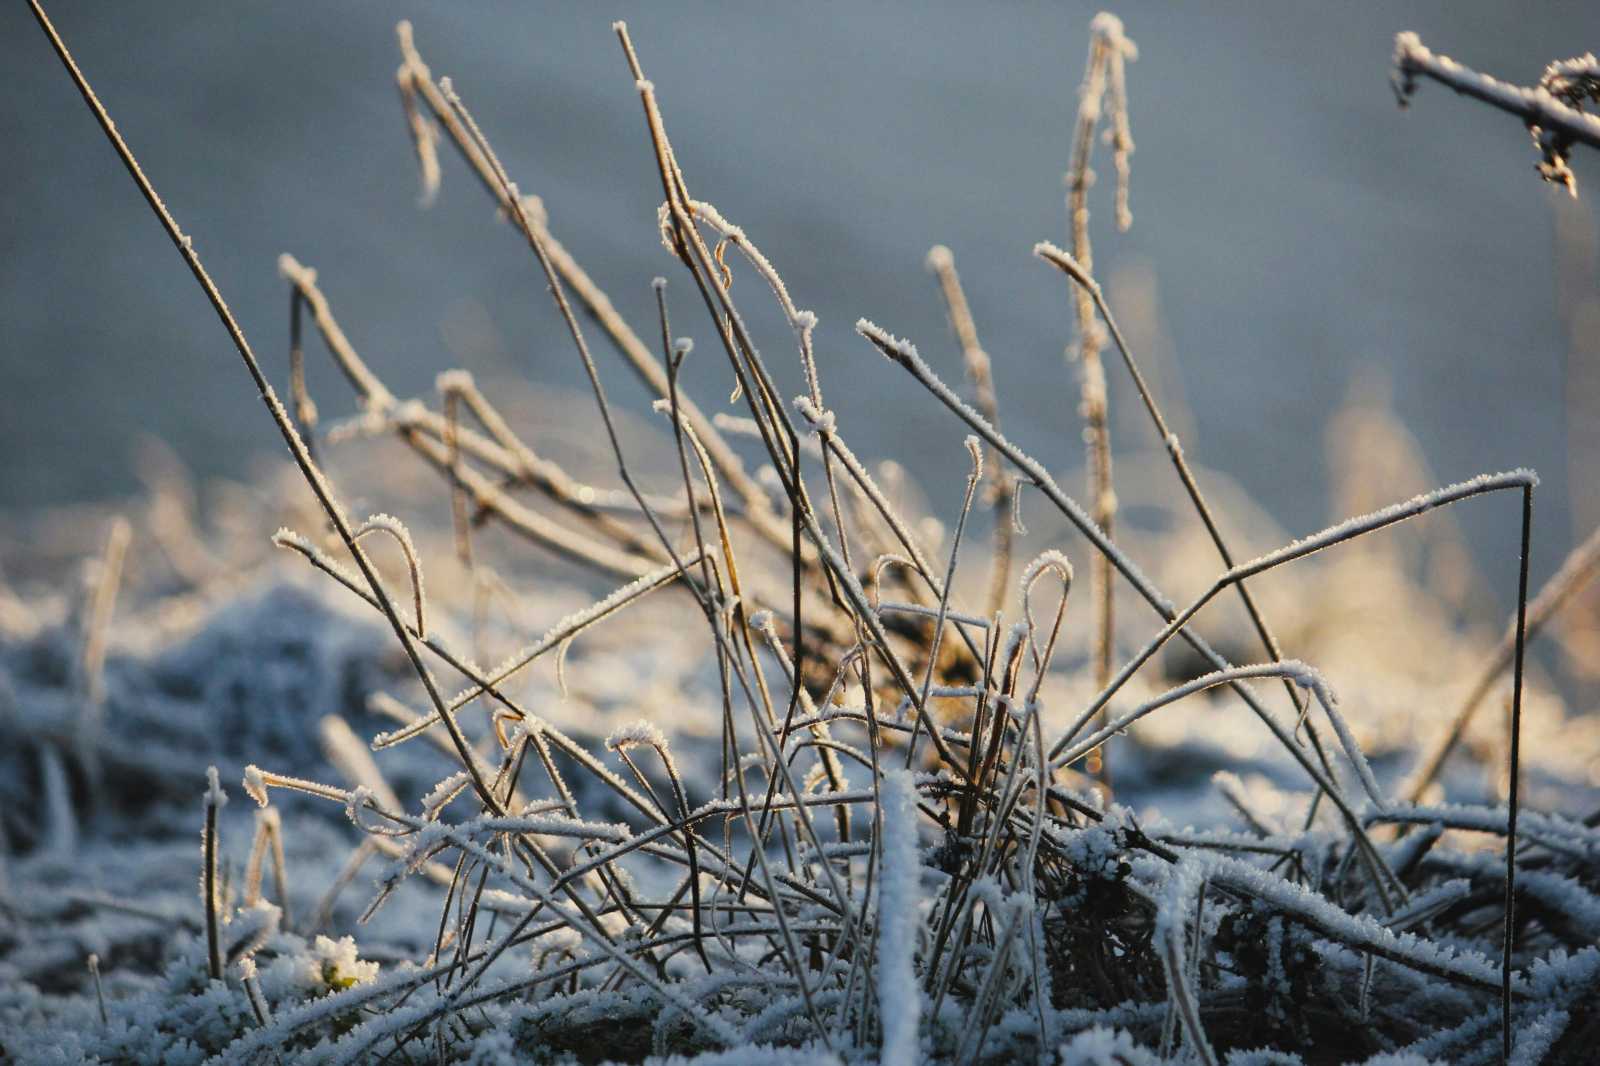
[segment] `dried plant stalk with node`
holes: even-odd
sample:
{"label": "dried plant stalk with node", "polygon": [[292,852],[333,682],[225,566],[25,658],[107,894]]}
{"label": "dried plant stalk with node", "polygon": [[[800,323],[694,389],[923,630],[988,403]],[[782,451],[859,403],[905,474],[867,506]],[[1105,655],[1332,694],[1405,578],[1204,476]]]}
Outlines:
{"label": "dried plant stalk with node", "polygon": [[[1095,18],[1068,180],[1070,252],[1041,241],[1034,254],[1065,275],[1075,314],[1092,474],[1089,506],[1065,492],[1044,463],[1001,431],[995,377],[947,248],[930,254],[974,398],[960,396],[910,343],[861,318],[855,330],[961,427],[945,446],[965,485],[949,545],[929,545],[846,442],[844,419],[825,405],[813,312],[801,308],[751,233],[696,195],[626,26],[614,27],[641,110],[649,163],[661,187],[658,239],[694,313],[664,278],[653,281],[656,321],[636,330],[553,233],[551,208],[510,175],[455,84],[432,73],[403,22],[397,80],[427,203],[439,195],[452,152],[529,252],[581,366],[620,490],[588,483],[537,451],[465,372],[440,375],[437,402],[396,397],[345,334],[316,272],[288,254],[279,263],[291,291],[290,412],[278,399],[243,330],[36,0],[38,22],[226,330],[331,532],[282,530],[274,538],[380,617],[406,656],[421,709],[390,695],[374,702],[398,727],[361,739],[338,717],[324,721],[320,742],[342,785],[251,765],[243,787],[264,809],[276,790],[339,805],[365,840],[316,918],[371,855],[386,856],[367,918],[417,880],[444,894],[426,958],[271,1002],[262,975],[286,916],[285,825],[270,809],[259,819],[240,909],[216,889],[216,779],[206,793],[206,980],[239,1020],[208,1061],[267,1061],[290,1047],[322,1062],[625,1059],[771,1045],[846,1061],[1218,1061],[1264,1043],[1282,1053],[1461,1057],[1499,1028],[1508,1054],[1571,1054],[1593,1035],[1584,1012],[1600,979],[1589,919],[1600,912],[1600,828],[1518,808],[1526,637],[1594,567],[1592,547],[1530,606],[1526,586],[1535,475],[1524,470],[1481,476],[1356,517],[1248,561],[1234,554],[1094,275],[1086,224],[1090,150],[1107,109],[1120,225],[1127,224],[1126,36],[1112,15]],[[1509,494],[1521,505],[1518,609],[1491,677],[1511,666],[1508,806],[1428,807],[1391,799],[1323,674],[1284,653],[1247,584],[1262,575],[1465,500]],[[489,526],[618,585],[492,669],[450,645],[408,526],[392,515],[352,522],[322,458],[353,436],[391,438],[441,479],[456,555],[474,582],[490,581],[472,538]],[[1141,821],[1087,785],[1105,749],[1151,716],[1197,715],[1205,693],[1241,708],[1305,784],[1290,828],[1243,806],[1254,832],[1184,831]],[[647,702],[597,750],[562,728],[518,683],[544,657],[561,673],[566,650],[652,595],[703,627],[716,756],[692,763]],[[1180,606],[1111,537],[1115,509],[1101,352],[1110,340],[1218,560],[1206,591]],[[1075,562],[1051,547],[1012,574],[1021,487],[1077,532],[1091,573],[1092,697],[1066,704],[1054,680],[1072,614]],[[619,433],[596,338],[650,389],[672,451],[672,476],[647,484]],[[741,272],[758,279],[783,316],[805,394],[786,398],[730,283]],[[305,319],[353,391],[359,414],[324,426],[305,384]],[[1231,589],[1243,601],[1259,661],[1231,662],[1197,630],[1197,618]],[[996,524],[980,606],[959,592],[967,521],[985,483]],[[420,803],[407,804],[387,781],[381,760],[420,740],[447,763]],[[687,391],[713,368],[726,359],[742,414],[708,416]],[[1110,607],[1118,582],[1153,633],[1121,661]],[[381,530],[402,548],[409,588],[392,590],[369,555],[367,534]],[[1150,666],[1174,642],[1206,663],[1203,675],[1169,685]],[[1504,855],[1437,845],[1447,832],[1504,838]],[[262,866],[270,854],[279,906],[262,899]]]}
{"label": "dried plant stalk with node", "polygon": [[1431,79],[1457,92],[1522,119],[1540,155],[1537,171],[1544,180],[1564,186],[1572,196],[1577,197],[1577,180],[1569,164],[1571,149],[1577,144],[1600,150],[1600,116],[1587,108],[1600,103],[1600,63],[1592,53],[1548,64],[1537,85],[1531,88],[1507,83],[1466,67],[1447,56],[1434,54],[1414,32],[1402,32],[1395,37],[1392,83],[1400,106],[1408,106],[1420,78]]}

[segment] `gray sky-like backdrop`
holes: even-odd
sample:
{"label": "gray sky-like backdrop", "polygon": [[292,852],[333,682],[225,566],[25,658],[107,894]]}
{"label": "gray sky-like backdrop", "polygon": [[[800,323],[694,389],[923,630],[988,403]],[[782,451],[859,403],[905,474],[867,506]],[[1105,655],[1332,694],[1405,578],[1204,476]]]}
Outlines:
{"label": "gray sky-like backdrop", "polygon": [[[435,74],[452,76],[524,189],[544,196],[555,231],[648,336],[651,276],[681,278],[655,239],[658,187],[636,96],[609,25],[628,17],[693,189],[749,231],[781,268],[798,303],[820,314],[819,351],[830,406],[861,453],[901,455],[917,476],[957,489],[966,461],[949,418],[851,332],[859,315],[913,339],[956,378],[955,352],[922,257],[935,241],[953,248],[989,351],[1011,435],[1061,468],[1081,462],[1075,375],[1061,360],[1071,321],[1060,278],[1028,256],[1035,240],[1064,238],[1062,180],[1092,7],[1070,4],[217,4],[55,3],[54,18],[280,383],[286,371],[287,293],[274,264],[284,250],[317,267],[350,337],[399,392],[427,393],[444,365],[571,388],[583,380],[531,261],[452,158],[438,204],[419,212],[415,168],[394,88],[396,18],[409,17]],[[1528,136],[1514,120],[1425,84],[1411,112],[1398,111],[1387,81],[1393,33],[1414,28],[1431,47],[1511,81],[1534,82],[1547,61],[1600,47],[1600,4],[1519,5],[1475,1],[1395,4],[1126,4],[1116,8],[1141,51],[1131,70],[1134,230],[1113,233],[1108,163],[1092,204],[1101,277],[1153,279],[1176,381],[1194,419],[1190,455],[1233,476],[1293,533],[1326,520],[1323,427],[1357,376],[1379,369],[1441,480],[1528,464],[1543,473],[1539,573],[1570,543],[1567,335],[1556,306],[1556,198],[1536,181]],[[133,491],[133,445],[145,432],[166,439],[198,473],[240,473],[260,451],[282,449],[226,339],[21,4],[6,4],[0,24],[0,508],[21,509]],[[1513,510],[1480,504],[1468,524],[1481,555],[1515,545]],[[729,384],[682,289],[682,331],[702,334],[701,395],[724,396]],[[642,409],[645,397],[615,360],[605,365],[617,398]],[[788,333],[763,312],[765,348],[788,352]],[[1600,159],[1578,155],[1578,176],[1600,193]],[[1124,418],[1117,439],[1148,442],[1145,425]],[[344,410],[332,377],[319,368],[320,394]]]}

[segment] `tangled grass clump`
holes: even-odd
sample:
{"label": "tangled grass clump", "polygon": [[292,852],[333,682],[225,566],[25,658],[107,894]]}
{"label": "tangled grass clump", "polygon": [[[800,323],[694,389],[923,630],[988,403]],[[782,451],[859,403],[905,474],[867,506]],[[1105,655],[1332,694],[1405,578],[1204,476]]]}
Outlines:
{"label": "tangled grass clump", "polygon": [[[745,230],[693,194],[626,26],[615,27],[638,94],[662,198],[659,237],[736,381],[742,417],[708,416],[684,390],[691,343],[673,331],[667,280],[654,282],[658,319],[646,341],[552,234],[545,204],[520,190],[449,80],[434,78],[403,23],[398,83],[428,198],[440,188],[440,147],[454,150],[537,260],[585,371],[622,490],[588,485],[532,448],[464,371],[440,375],[438,405],[397,398],[353,348],[313,270],[283,257],[295,317],[286,408],[203,266],[35,1],[40,22],[229,333],[320,510],[316,527],[275,537],[386,621],[426,699],[420,711],[388,696],[373,703],[397,725],[363,743],[339,722],[321,740],[343,786],[252,764],[243,787],[265,809],[281,789],[339,804],[364,837],[356,858],[387,857],[369,917],[412,880],[435,881],[444,894],[426,957],[379,969],[340,944],[284,932],[281,823],[264,816],[237,907],[218,883],[216,786],[206,803],[205,937],[170,995],[204,1019],[194,1061],[590,1062],[771,1047],[773,1061],[1204,1062],[1487,1060],[1498,1034],[1508,1056],[1578,1062],[1600,1026],[1590,1005],[1600,984],[1600,827],[1518,807],[1524,648],[1530,624],[1595,569],[1592,548],[1529,606],[1526,552],[1536,478],[1527,470],[1483,476],[1391,505],[1248,560],[1236,554],[1094,278],[1086,221],[1092,146],[1105,123],[1118,176],[1118,222],[1127,223],[1127,62],[1135,53],[1115,17],[1095,18],[1069,186],[1072,249],[1041,243],[1035,254],[1062,274],[1073,300],[1092,457],[1088,509],[1000,429],[995,385],[948,249],[931,256],[972,385],[970,404],[906,341],[863,319],[856,332],[965,426],[969,472],[947,546],[889,501],[825,404],[811,312],[798,308],[776,268]],[[1489,684],[1511,669],[1509,806],[1432,806],[1392,799],[1321,673],[1288,655],[1249,584],[1260,575],[1466,499],[1509,492],[1521,506],[1519,609]],[[349,518],[320,453],[354,437],[391,436],[440,475],[450,499],[455,557],[479,582],[495,583],[475,538],[495,526],[618,585],[492,670],[452,645],[423,586],[428,564],[397,517]],[[645,707],[599,751],[519,696],[512,682],[542,657],[561,665],[573,641],[650,595],[670,589],[675,609],[706,632],[715,753],[692,752]],[[1208,692],[1242,708],[1304,779],[1294,818],[1274,819],[1237,792],[1246,831],[1178,830],[1119,806],[1107,750],[1134,726]],[[1102,350],[1121,360],[1215,555],[1216,580],[1186,605],[1170,600],[1112,535],[1115,512]],[[1019,566],[1012,557],[1024,498],[1074,525],[1091,560],[1094,639],[1085,697],[1066,704],[1054,670],[1074,589],[1074,563],[1054,548]],[[592,347],[588,319],[653,392],[673,445],[674,484],[644,486],[630,464]],[[729,289],[735,269],[761,277],[791,328],[806,393],[786,399]],[[323,428],[306,387],[301,332],[307,318],[356,392],[357,417]],[[420,802],[403,802],[371,753],[430,742],[451,764]],[[968,604],[958,577],[970,519],[980,497],[994,516],[981,609]],[[1248,623],[1230,647],[1259,647],[1258,662],[1230,662],[1193,624],[1212,601],[1236,596]],[[101,1032],[80,1037],[83,1059],[118,1057],[149,1002],[113,999]],[[1119,664],[1112,587],[1120,580],[1160,628]],[[384,579],[365,537],[387,532],[405,557],[403,591]],[[1167,647],[1187,646],[1201,671],[1157,684],[1150,666]],[[263,867],[278,866],[277,905],[264,902]],[[1503,840],[1503,851],[1459,846],[1470,833]],[[759,446],[759,473],[740,451]]]}

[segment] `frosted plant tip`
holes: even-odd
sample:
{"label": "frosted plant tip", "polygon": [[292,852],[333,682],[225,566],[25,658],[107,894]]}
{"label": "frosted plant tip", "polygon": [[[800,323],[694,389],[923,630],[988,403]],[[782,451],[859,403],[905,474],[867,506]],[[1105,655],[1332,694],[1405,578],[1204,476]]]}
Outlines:
{"label": "frosted plant tip", "polygon": [[953,256],[949,248],[941,244],[935,244],[928,252],[925,261],[927,266],[931,269],[937,270],[949,267],[953,262]]}
{"label": "frosted plant tip", "polygon": [[269,803],[266,778],[263,772],[256,765],[252,764],[246,767],[243,779],[243,786],[246,793],[261,807],[266,808]]}
{"label": "frosted plant tip", "polygon": [[1058,549],[1049,549],[1037,556],[1024,570],[1018,583],[1025,596],[1047,568],[1055,570],[1062,576],[1064,581],[1070,585],[1074,576],[1074,570],[1069,558]]}
{"label": "frosted plant tip", "polygon": [[899,338],[866,319],[861,317],[856,324],[857,332],[877,346],[886,357],[904,366],[911,367],[920,360],[916,347],[911,342]]}
{"label": "frosted plant tip", "polygon": [[458,368],[444,371],[437,375],[435,383],[437,390],[441,393],[457,392],[471,390],[474,386],[474,378],[470,371]]}
{"label": "frosted plant tip", "polygon": [[607,738],[605,744],[608,749],[616,750],[635,745],[644,745],[666,750],[666,738],[654,724],[643,718],[615,729]]}
{"label": "frosted plant tip", "polygon": [[686,356],[692,352],[694,348],[694,342],[692,338],[688,337],[680,337],[675,340],[672,346],[674,354],[682,356]]}
{"label": "frosted plant tip", "polygon": [[652,280],[651,284],[653,289],[658,292],[664,291],[667,286],[667,279],[662,276],[655,276]]}
{"label": "frosted plant tip", "polygon": [[207,788],[205,799],[206,806],[219,809],[227,804],[227,796],[220,786],[219,774],[216,766],[212,765],[207,768]]}
{"label": "frosted plant tip", "polygon": [[1123,32],[1123,24],[1119,17],[1109,12],[1103,11],[1096,14],[1091,21],[1090,26],[1091,32],[1109,37],[1119,37]]}
{"label": "frosted plant tip", "polygon": [[806,396],[798,396],[793,402],[795,407],[808,422],[813,430],[818,432],[833,433],[836,429],[836,419],[833,412],[819,408]]}
{"label": "frosted plant tip", "polygon": [[1032,254],[1063,270],[1077,282],[1087,288],[1094,288],[1095,284],[1091,275],[1087,272],[1079,261],[1069,253],[1048,241],[1042,241],[1035,244]]}
{"label": "frosted plant tip", "polygon": [[612,30],[617,33],[627,33],[627,23],[623,20],[615,20],[611,26]]}

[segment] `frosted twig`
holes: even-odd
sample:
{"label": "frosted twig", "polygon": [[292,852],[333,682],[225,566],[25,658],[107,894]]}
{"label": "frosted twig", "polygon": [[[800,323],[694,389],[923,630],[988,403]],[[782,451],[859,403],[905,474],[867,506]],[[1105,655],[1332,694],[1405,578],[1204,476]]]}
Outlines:
{"label": "frosted twig", "polygon": [[227,801],[227,796],[220,787],[217,768],[211,765],[207,770],[207,788],[203,798],[204,819],[203,840],[203,890],[207,941],[208,974],[212,980],[222,980],[223,966],[220,939],[217,820],[218,811]]}
{"label": "frosted twig", "polygon": [[1361,750],[1337,709],[1337,700],[1318,671],[1294,659],[1275,662],[1249,665],[1213,672],[1172,688],[1128,712],[1052,758],[1052,765],[1069,765],[1143,717],[1184,697],[1238,681],[1256,678],[1283,678],[1312,692],[1332,723],[1365,791],[1380,811],[1386,807],[1381,790]]}
{"label": "frosted twig", "polygon": [[881,792],[883,846],[880,850],[883,866],[878,902],[877,991],[883,1034],[881,1061],[887,1066],[911,1066],[919,1060],[917,1032],[922,1000],[914,969],[915,938],[918,918],[920,867],[917,822],[917,795],[910,771],[893,769],[884,775]]}
{"label": "frosted twig", "polygon": [[274,886],[284,925],[289,925],[289,905],[285,858],[283,845],[281,819],[277,809],[271,806],[255,811],[256,829],[245,871],[245,886],[242,898],[242,906],[251,907],[261,899],[261,888],[263,863],[269,851],[272,857],[274,874]]}
{"label": "frosted twig", "polygon": [[[1127,663],[1111,683],[1052,748],[1052,759],[1065,745],[1131,676],[1173,636],[1184,631],[1195,615],[1218,594],[1231,585],[1276,567],[1308,556],[1328,547],[1415,517],[1432,509],[1485,493],[1510,489],[1525,489],[1537,482],[1537,476],[1525,469],[1500,474],[1486,475],[1439,489],[1335,525],[1246,563],[1231,568],[1182,611],[1168,614],[1168,626]],[[1226,662],[1217,662],[1218,669],[1228,669]]]}
{"label": "frosted twig", "polygon": [[1196,898],[1204,876],[1201,868],[1192,862],[1180,864],[1171,874],[1161,897],[1156,919],[1155,937],[1160,943],[1160,956],[1172,1002],[1183,1027],[1190,1048],[1205,1066],[1216,1066],[1217,1060],[1203,1029],[1196,999],[1199,989],[1189,986],[1190,969],[1186,960],[1187,949],[1185,931],[1189,901]]}
{"label": "frosted twig", "polygon": [[[492,513],[515,532],[563,556],[615,575],[635,576],[665,556],[650,542],[641,540],[634,531],[599,510],[600,493],[569,478],[558,466],[535,455],[460,374],[446,376],[446,382],[493,435],[491,441],[414,401],[398,402],[360,357],[334,317],[328,299],[317,285],[316,273],[287,255],[280,257],[280,270],[309,304],[329,352],[357,392],[364,412],[357,424],[364,434],[393,430],[415,452],[442,473],[479,510]],[[533,486],[623,544],[623,551],[577,533],[518,502],[493,480],[458,459],[463,455],[481,461],[515,483]],[[335,443],[347,435],[337,426],[327,436]]]}
{"label": "frosted twig", "polygon": [[1572,83],[1562,76],[1582,65],[1577,60],[1551,66],[1560,68],[1553,79],[1549,70],[1539,87],[1527,88],[1509,84],[1470,69],[1445,56],[1437,55],[1423,45],[1417,33],[1403,31],[1395,37],[1392,82],[1399,102],[1403,108],[1415,92],[1418,76],[1430,78],[1457,92],[1519,117],[1527,126],[1542,157],[1537,169],[1544,180],[1564,186],[1575,198],[1577,181],[1569,165],[1570,148],[1577,143],[1600,150],[1600,117],[1580,109],[1570,94]]}
{"label": "frosted twig", "polygon": [[[289,353],[290,375],[290,396],[297,427],[314,462],[317,458],[316,434],[318,411],[309,391],[306,379],[302,321],[307,299],[298,285],[290,285],[290,336]],[[301,272],[314,283],[315,271],[306,270]]]}
{"label": "frosted twig", "polygon": [[[977,408],[992,425],[1000,426],[999,410],[990,357],[980,344],[972,314],[950,250],[943,245],[935,245],[927,255],[926,263],[937,277],[947,316],[961,349],[963,365],[972,387]],[[993,553],[987,611],[991,614],[1002,608],[1008,587],[1016,526],[1010,519],[1016,490],[1014,480],[995,453],[991,458],[989,496],[993,513]]]}
{"label": "frosted twig", "polygon": [[[983,476],[982,451],[977,437],[970,435],[964,441],[972,464],[966,485],[951,546],[932,637],[929,646],[919,703],[926,703],[939,657],[948,610],[948,603],[966,523],[977,488]],[[907,746],[906,766],[908,770],[915,764],[920,723],[919,718]]]}
{"label": "frosted twig", "polygon": [[[1027,638],[1036,676],[1027,698],[1030,703],[1035,700],[1052,657],[1064,616],[1073,581],[1074,573],[1070,562],[1064,554],[1055,550],[1047,550],[1034,559],[1024,570],[1020,582],[1027,632]],[[1055,573],[1062,583],[1061,594],[1044,650],[1040,649],[1037,640],[1037,625],[1033,614],[1031,597],[1034,587],[1047,571]]]}
{"label": "frosted twig", "polygon": [[[435,200],[441,181],[440,169],[434,129],[425,119],[416,103],[419,90],[417,64],[410,60],[415,54],[411,22],[402,19],[396,26],[402,53],[406,58],[397,71],[396,80],[418,161],[421,183],[419,206],[428,207]],[[421,81],[425,84],[430,80],[424,70]]]}
{"label": "frosted twig", "polygon": [[398,519],[385,513],[371,516],[354,530],[353,537],[358,541],[370,533],[381,532],[389,534],[400,547],[407,563],[413,589],[415,627],[418,638],[425,641],[427,636],[424,613],[425,593],[420,560],[408,531]]}
{"label": "frosted twig", "polygon": [[[1092,248],[1089,231],[1088,191],[1094,178],[1089,165],[1108,87],[1113,124],[1107,138],[1112,141],[1118,178],[1117,201],[1117,227],[1126,232],[1132,220],[1127,205],[1128,156],[1133,149],[1126,116],[1124,63],[1137,53],[1117,16],[1102,12],[1091,21],[1089,52],[1082,84],[1067,183],[1067,207],[1071,244],[1077,258],[1092,269]],[[1100,357],[1103,336],[1090,295],[1077,289],[1073,292],[1077,345],[1068,351],[1081,361],[1080,408],[1089,455],[1089,495],[1095,522],[1110,541],[1116,509],[1105,375]],[[1096,684],[1102,687],[1110,677],[1115,650],[1112,563],[1105,554],[1096,554],[1091,561],[1091,598],[1095,606],[1095,631],[1093,656]],[[1091,775],[1102,776],[1106,771],[1098,752],[1088,768]]]}
{"label": "frosted twig", "polygon": [[310,308],[315,322],[336,364],[352,385],[365,412],[371,417],[383,414],[396,404],[396,399],[359,356],[332,313],[328,301],[317,285],[317,272],[303,265],[292,255],[284,253],[278,259],[279,271]]}

